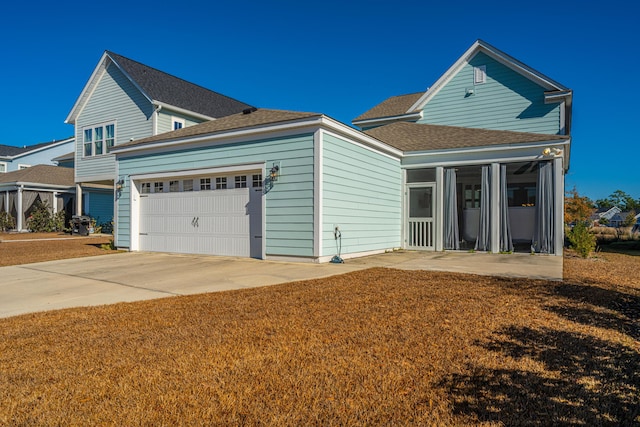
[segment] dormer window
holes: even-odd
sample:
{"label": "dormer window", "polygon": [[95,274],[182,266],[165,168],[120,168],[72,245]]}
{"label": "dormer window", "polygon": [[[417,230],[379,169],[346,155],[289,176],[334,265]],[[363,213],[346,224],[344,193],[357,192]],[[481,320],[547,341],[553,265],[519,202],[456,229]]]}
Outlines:
{"label": "dormer window", "polygon": [[172,130],[176,130],[184,128],[186,124],[185,119],[174,117],[172,117]]}
{"label": "dormer window", "polygon": [[102,124],[102,125],[87,127],[83,129],[83,156],[86,157],[99,156],[109,153],[115,144],[115,124],[113,123]]}
{"label": "dormer window", "polygon": [[486,83],[486,65],[482,65],[473,68],[474,72],[474,84],[482,84]]}

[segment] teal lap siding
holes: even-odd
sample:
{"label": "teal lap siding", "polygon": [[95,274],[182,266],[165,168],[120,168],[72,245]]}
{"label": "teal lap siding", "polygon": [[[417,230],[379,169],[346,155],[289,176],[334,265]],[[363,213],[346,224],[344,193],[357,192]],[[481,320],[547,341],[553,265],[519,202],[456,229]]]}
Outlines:
{"label": "teal lap siding", "polygon": [[[256,163],[264,163],[268,169],[275,162],[280,162],[281,173],[271,189],[265,194],[266,228],[266,255],[312,257],[313,253],[313,134],[258,140],[212,147],[194,148],[161,153],[138,155],[120,155],[118,162],[119,176],[126,176],[150,173],[163,173],[212,168],[233,165]],[[119,198],[117,206],[118,215],[117,244],[121,247],[130,247],[130,182],[128,182]]]}
{"label": "teal lap siding", "polygon": [[342,254],[382,250],[401,247],[401,231],[402,201],[400,161],[346,141],[332,135],[324,134],[323,145],[323,192],[322,196],[323,212],[322,255],[327,256],[336,254],[337,250],[334,234],[334,226],[339,226],[342,236]]}
{"label": "teal lap siding", "polygon": [[[424,108],[423,118],[418,121],[419,123],[526,132],[548,134],[559,134],[561,130],[560,104],[544,104],[544,88],[513,70],[482,53],[478,53],[430,100]],[[474,67],[486,65],[486,83],[474,85]],[[468,89],[473,89],[473,95],[468,94]]]}

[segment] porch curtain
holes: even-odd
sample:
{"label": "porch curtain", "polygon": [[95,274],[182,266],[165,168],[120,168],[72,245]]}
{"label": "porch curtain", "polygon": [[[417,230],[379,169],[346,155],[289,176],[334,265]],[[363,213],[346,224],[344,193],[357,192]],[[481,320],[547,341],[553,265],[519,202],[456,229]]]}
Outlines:
{"label": "porch curtain", "polygon": [[507,191],[507,166],[503,163],[500,167],[500,199],[501,203],[500,208],[500,252],[513,252],[514,247],[513,246],[511,229],[509,215],[509,207]]}
{"label": "porch curtain", "polygon": [[38,192],[30,191],[22,191],[22,210],[21,214],[23,219],[22,224],[22,228],[25,229],[29,227],[26,221],[27,217],[26,213],[31,208],[35,201],[38,197]]}
{"label": "porch curtain", "polygon": [[456,184],[456,171],[452,167],[444,170],[444,216],[443,220],[444,230],[444,249],[460,250],[459,240],[458,213],[457,207]]}
{"label": "porch curtain", "polygon": [[490,226],[490,188],[491,184],[490,179],[490,166],[482,166],[481,183],[480,210],[478,234],[475,246],[475,250],[486,251],[490,251],[490,237],[491,233]]}
{"label": "porch curtain", "polygon": [[532,240],[532,250],[537,253],[542,253],[551,254],[554,250],[554,226],[553,222],[554,200],[553,189],[554,185],[553,180],[553,166],[551,162],[540,162],[538,165],[538,173],[536,199],[534,234]]}
{"label": "porch curtain", "polygon": [[5,212],[6,208],[5,207],[5,196],[6,192],[2,192],[1,194],[0,192],[0,212]]}
{"label": "porch curtain", "polygon": [[38,192],[40,199],[43,203],[46,203],[46,205],[51,213],[53,213],[53,205],[54,201],[53,194],[52,192]]}
{"label": "porch curtain", "polygon": [[16,202],[17,192],[14,191],[9,193],[9,212],[12,217],[13,217],[16,227],[17,227],[17,221],[18,215],[16,206]]}

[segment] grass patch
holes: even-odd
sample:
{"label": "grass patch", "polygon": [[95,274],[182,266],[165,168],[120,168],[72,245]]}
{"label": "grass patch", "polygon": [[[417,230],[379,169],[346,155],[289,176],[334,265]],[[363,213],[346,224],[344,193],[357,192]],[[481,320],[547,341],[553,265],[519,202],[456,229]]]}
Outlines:
{"label": "grass patch", "polygon": [[421,271],[405,271],[377,268],[329,278],[253,289],[25,315],[0,320],[0,424],[17,425],[139,424],[156,425],[248,424],[253,425],[457,425],[489,423],[511,425],[629,425],[640,422],[639,287],[614,275],[623,271],[640,277],[638,260],[618,254],[605,254],[599,259],[568,258],[565,283]]}

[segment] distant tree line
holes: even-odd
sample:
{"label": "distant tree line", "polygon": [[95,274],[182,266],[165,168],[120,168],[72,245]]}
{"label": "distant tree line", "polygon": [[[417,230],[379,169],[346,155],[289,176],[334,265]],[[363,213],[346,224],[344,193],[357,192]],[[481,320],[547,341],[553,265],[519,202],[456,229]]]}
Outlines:
{"label": "distant tree line", "polygon": [[640,198],[635,199],[631,196],[625,192],[620,190],[615,190],[612,194],[605,198],[596,200],[593,204],[595,208],[610,208],[614,206],[618,207],[623,211],[629,211],[633,210],[637,212],[640,211]]}

